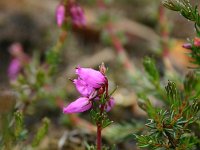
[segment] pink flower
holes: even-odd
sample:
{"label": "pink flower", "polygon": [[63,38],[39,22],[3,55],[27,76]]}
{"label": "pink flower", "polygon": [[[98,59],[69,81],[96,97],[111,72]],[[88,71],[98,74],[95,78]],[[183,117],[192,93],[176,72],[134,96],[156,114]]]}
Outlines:
{"label": "pink flower", "polygon": [[65,6],[63,4],[59,4],[57,7],[56,12],[56,18],[57,24],[60,28],[61,27],[65,19]]}
{"label": "pink flower", "polygon": [[72,20],[73,24],[77,25],[78,26],[82,26],[86,24],[86,21],[83,9],[78,5],[77,4],[73,4],[70,9],[70,13]]}
{"label": "pink flower", "polygon": [[105,106],[105,110],[108,112],[114,107],[115,103],[114,98],[112,96],[109,101],[106,102]]}
{"label": "pink flower", "polygon": [[11,80],[16,80],[17,77],[20,72],[20,71],[22,67],[20,60],[16,58],[12,59],[9,65],[8,70],[8,76],[10,79]]}
{"label": "pink flower", "polygon": [[87,97],[89,97],[91,94],[95,89],[94,88],[89,86],[85,81],[80,79],[79,77],[78,79],[74,79],[73,82],[75,84],[76,88],[81,95]]}
{"label": "pink flower", "polygon": [[90,102],[89,98],[83,97],[78,98],[76,101],[75,101],[71,103],[66,107],[63,108],[63,113],[68,114],[72,113],[76,113],[83,112],[88,110],[92,107],[92,103]]}
{"label": "pink flower", "polygon": [[76,69],[76,73],[79,77],[81,81],[82,80],[90,87],[97,89],[101,87],[103,86],[101,85],[104,85],[107,81],[106,77],[100,72],[90,68],[83,68],[79,67]]}
{"label": "pink flower", "polygon": [[[99,71],[89,68],[83,68],[79,67],[76,69],[76,73],[78,76],[78,78],[73,80],[74,85],[75,83],[76,88],[81,95],[82,97],[79,98],[75,101],[71,103],[66,107],[63,108],[63,112],[66,113],[76,113],[83,112],[92,108],[92,103],[99,99],[99,91],[100,89],[104,89],[105,91],[105,86],[107,87],[108,85],[106,76],[104,75]],[[108,111],[113,107],[114,103],[114,99],[112,97],[105,105],[105,109]]]}

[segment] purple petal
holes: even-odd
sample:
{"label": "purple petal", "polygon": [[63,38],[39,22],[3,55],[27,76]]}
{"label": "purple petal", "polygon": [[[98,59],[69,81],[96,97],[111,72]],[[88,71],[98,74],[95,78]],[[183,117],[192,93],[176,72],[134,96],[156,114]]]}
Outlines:
{"label": "purple petal", "polygon": [[68,114],[72,113],[76,113],[83,112],[90,109],[92,107],[92,103],[90,102],[88,98],[82,97],[79,98],[75,101],[71,103],[67,106],[63,108],[63,113]]}
{"label": "purple petal", "polygon": [[76,70],[76,74],[83,80],[84,80],[85,83],[94,88],[100,88],[104,83],[105,85],[106,79],[106,77],[100,72],[90,68],[84,68],[78,67]]}
{"label": "purple petal", "polygon": [[79,78],[78,79],[74,79],[73,82],[75,84],[76,88],[81,95],[83,96],[87,96],[88,97],[92,92],[93,94],[93,92],[95,89],[87,85],[87,83]]}
{"label": "purple petal", "polygon": [[65,6],[61,4],[59,5],[58,6],[56,10],[56,18],[57,24],[60,28],[61,27],[64,21],[65,17]]}
{"label": "purple petal", "polygon": [[9,65],[8,70],[8,75],[11,80],[15,80],[20,72],[22,66],[21,65],[20,61],[19,60],[15,58],[16,59],[12,59]]}
{"label": "purple petal", "polygon": [[114,106],[115,104],[114,98],[112,96],[108,102],[106,102],[105,109],[108,113]]}

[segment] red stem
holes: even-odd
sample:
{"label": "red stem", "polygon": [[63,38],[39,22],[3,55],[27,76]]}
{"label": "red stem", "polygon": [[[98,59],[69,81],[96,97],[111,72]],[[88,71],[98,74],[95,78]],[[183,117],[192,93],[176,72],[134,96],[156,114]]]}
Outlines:
{"label": "red stem", "polygon": [[[102,144],[102,137],[101,133],[102,129],[102,125],[100,121],[98,121],[97,124],[97,150],[101,150]],[[108,97],[108,80],[106,79],[105,89],[106,95],[105,99],[109,98]],[[100,115],[102,115],[103,114],[105,105],[103,103],[100,108]]]}
{"label": "red stem", "polygon": [[101,134],[101,129],[102,131],[101,126],[100,124],[97,124],[97,150],[101,150],[102,139]]}

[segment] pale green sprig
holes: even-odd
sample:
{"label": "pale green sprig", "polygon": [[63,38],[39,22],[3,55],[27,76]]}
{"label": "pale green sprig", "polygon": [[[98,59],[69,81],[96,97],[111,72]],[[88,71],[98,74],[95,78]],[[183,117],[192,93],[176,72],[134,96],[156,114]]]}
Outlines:
{"label": "pale green sprig", "polygon": [[188,19],[188,20],[193,21],[199,26],[200,26],[200,16],[198,12],[197,6],[195,7],[192,6],[189,0],[163,0],[162,2],[165,7],[171,10],[175,11],[179,11],[181,15]]}

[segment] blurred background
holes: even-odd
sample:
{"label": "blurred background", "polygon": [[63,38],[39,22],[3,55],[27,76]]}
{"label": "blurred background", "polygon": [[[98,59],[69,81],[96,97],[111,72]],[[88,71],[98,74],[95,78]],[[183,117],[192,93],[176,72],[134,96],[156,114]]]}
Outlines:
{"label": "blurred background", "polygon": [[[46,75],[44,87],[41,92],[40,86],[31,92],[25,92],[25,95],[31,99],[41,99],[26,109],[25,122],[27,128],[35,130],[42,118],[46,116],[51,119],[51,125],[48,134],[40,145],[38,149],[46,149],[51,146],[51,149],[70,149],[84,149],[81,143],[83,139],[92,143],[94,142],[95,137],[93,124],[89,123],[89,117],[87,113],[73,116],[62,115],[61,107],[74,100],[78,95],[72,83],[67,78],[75,78],[74,74],[76,66],[89,67],[97,69],[103,61],[108,69],[107,75],[110,83],[110,89],[118,88],[114,95],[116,102],[116,106],[111,112],[111,117],[114,122],[123,124],[115,124],[112,131],[111,128],[105,131],[104,142],[111,144],[116,143],[118,149],[136,149],[136,145],[134,139],[124,139],[128,134],[142,131],[141,126],[134,120],[139,120],[145,123],[146,113],[137,105],[137,92],[141,90],[144,86],[149,86],[143,84],[144,70],[142,66],[142,61],[145,56],[151,56],[156,60],[156,64],[162,78],[166,73],[167,69],[170,78],[175,71],[178,77],[185,72],[189,64],[189,59],[185,54],[187,51],[181,47],[188,39],[195,36],[193,23],[186,20],[178,14],[163,7],[160,0],[79,0],[75,1],[83,8],[86,22],[83,26],[79,26],[71,24],[63,28],[58,27],[56,23],[56,9],[61,1],[57,0],[0,0],[0,83],[1,101],[0,109],[4,109],[11,110],[10,106],[17,102],[22,97],[21,93],[31,87],[28,83],[22,82],[13,83],[10,78],[8,69],[10,64],[14,57],[12,51],[14,45],[16,49],[23,49],[29,63],[37,59],[36,68],[32,67],[32,72],[21,71],[22,75],[26,74],[22,80],[33,82],[39,82],[32,77],[38,68],[45,68],[46,54],[53,49],[59,49],[59,61],[56,65],[56,72],[51,76],[50,74]],[[157,105],[161,105],[157,99],[152,96],[153,102]],[[193,0],[193,4],[197,4],[198,0]],[[14,99],[11,105],[8,99]],[[19,96],[13,98],[13,93]],[[125,127],[126,131],[121,129],[121,126]],[[72,121],[77,123],[74,127]],[[61,139],[65,139],[64,145]],[[164,77],[163,83],[167,82]],[[50,59],[57,59],[57,57],[53,57]],[[86,133],[85,129],[89,129]]]}
{"label": "blurred background", "polygon": [[[59,29],[57,28],[55,18],[55,9],[59,2],[56,0],[30,1],[32,0],[9,0],[5,1],[1,0],[0,3],[1,10],[0,17],[0,36],[1,62],[0,66],[1,71],[1,75],[0,79],[1,83],[8,83],[8,79],[6,77],[6,69],[10,60],[10,56],[8,52],[8,49],[11,44],[15,42],[20,42],[23,46],[25,51],[29,53],[35,50],[38,50],[43,52],[52,46],[58,36]],[[131,36],[125,44],[127,52],[132,57],[140,52],[142,56],[146,52],[148,53],[158,48],[156,44],[158,44],[159,28],[158,22],[159,8],[160,0],[154,0],[150,1],[140,0],[108,0],[109,5],[107,10],[101,10],[103,11],[107,11],[113,18],[118,31],[125,32]],[[88,26],[92,29],[91,33],[83,30],[79,31],[72,31],[71,35],[68,35],[69,39],[78,43],[71,43],[65,47],[66,64],[73,63],[72,61],[78,54],[79,58],[87,54],[92,54],[106,47],[98,40],[99,38],[98,32],[95,25],[98,20],[98,16],[101,12],[95,8],[99,7],[95,4],[95,0],[89,0],[81,1],[79,2],[84,9]],[[170,27],[170,35],[171,37],[185,40],[187,38],[193,36],[193,25],[177,14],[171,11],[167,13],[167,23]],[[74,54],[74,58],[70,57]]]}

